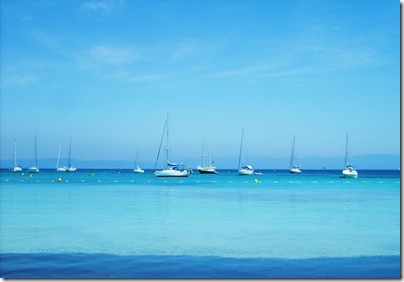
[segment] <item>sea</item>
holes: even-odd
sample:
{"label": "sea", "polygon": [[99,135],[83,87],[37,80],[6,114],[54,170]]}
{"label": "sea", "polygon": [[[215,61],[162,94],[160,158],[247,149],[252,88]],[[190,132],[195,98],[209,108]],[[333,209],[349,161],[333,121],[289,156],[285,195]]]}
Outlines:
{"label": "sea", "polygon": [[260,170],[263,175],[239,176],[236,170],[219,170],[219,174],[203,175],[196,172],[185,178],[156,178],[150,169],[139,175],[128,169],[114,170],[79,170],[72,173],[42,170],[38,173],[0,171],[0,273],[2,278],[246,278],[401,278],[400,211],[401,185],[400,170],[358,170],[358,179],[340,179],[341,170],[305,170],[300,174],[291,174],[286,170]]}

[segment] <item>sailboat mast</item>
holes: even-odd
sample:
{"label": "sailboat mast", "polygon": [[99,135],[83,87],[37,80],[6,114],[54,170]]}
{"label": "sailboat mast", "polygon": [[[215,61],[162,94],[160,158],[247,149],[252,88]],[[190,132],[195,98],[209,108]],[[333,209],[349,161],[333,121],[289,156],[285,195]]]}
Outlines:
{"label": "sailboat mast", "polygon": [[165,122],[162,135],[159,148],[158,153],[156,158],[155,167],[154,169],[156,169],[160,153],[162,145],[163,140],[167,125],[167,119],[166,122]]}
{"label": "sailboat mast", "polygon": [[239,169],[241,168],[241,164],[244,164],[244,143],[243,145],[244,141],[244,129],[242,129],[242,135],[240,148],[239,161],[238,167]]}
{"label": "sailboat mast", "polygon": [[347,131],[346,138],[346,143],[345,158],[345,165],[347,166],[349,165],[349,161],[348,148],[348,143],[349,145],[348,140],[348,133]]}
{"label": "sailboat mast", "polygon": [[17,154],[16,143],[16,139],[15,137],[14,144],[14,154],[13,167],[17,167]]}
{"label": "sailboat mast", "polygon": [[169,131],[168,124],[169,114],[167,114],[167,119],[166,124],[167,122],[166,131],[166,160],[164,168],[166,169],[168,165],[169,157]]}
{"label": "sailboat mast", "polygon": [[35,132],[35,165],[37,168],[37,138],[36,129]]}
{"label": "sailboat mast", "polygon": [[136,152],[135,163],[135,167],[137,165],[137,161],[138,153],[139,149],[138,148]]}
{"label": "sailboat mast", "polygon": [[71,138],[70,136],[70,141],[69,152],[68,167],[71,167]]}
{"label": "sailboat mast", "polygon": [[295,141],[295,136],[294,134],[293,141],[291,154],[290,163],[290,167],[291,169],[294,165],[294,157]]}
{"label": "sailboat mast", "polygon": [[202,136],[202,147],[201,162],[201,166],[205,167],[206,165],[205,149],[204,142],[204,136]]}
{"label": "sailboat mast", "polygon": [[208,148],[208,166],[212,166],[211,155],[210,143],[208,146],[209,150]]}
{"label": "sailboat mast", "polygon": [[56,168],[59,168],[59,162],[62,148],[62,144],[63,142],[61,139],[60,145],[58,157],[57,162]]}

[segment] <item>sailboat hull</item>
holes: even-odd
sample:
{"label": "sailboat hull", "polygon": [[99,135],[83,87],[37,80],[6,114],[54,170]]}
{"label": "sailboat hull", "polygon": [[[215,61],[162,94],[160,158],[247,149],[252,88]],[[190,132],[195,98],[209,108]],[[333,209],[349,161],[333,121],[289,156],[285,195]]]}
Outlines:
{"label": "sailboat hull", "polygon": [[157,177],[188,177],[189,173],[189,171],[185,170],[179,170],[169,169],[165,169],[167,170],[155,171],[154,174]]}
{"label": "sailboat hull", "polygon": [[241,169],[238,171],[239,175],[251,175],[255,172],[253,170],[245,169]]}
{"label": "sailboat hull", "polygon": [[34,166],[30,168],[29,168],[28,172],[31,173],[38,173],[39,172],[39,168],[35,166]]}
{"label": "sailboat hull", "polygon": [[297,167],[296,166],[292,167],[289,171],[291,172],[289,173],[298,174],[302,172],[298,167]]}
{"label": "sailboat hull", "polygon": [[356,170],[352,169],[344,169],[342,172],[342,177],[345,178],[357,178],[358,176],[358,174]]}
{"label": "sailboat hull", "polygon": [[134,169],[134,173],[144,173],[144,170],[139,167],[138,167]]}
{"label": "sailboat hull", "polygon": [[22,168],[18,166],[14,167],[10,170],[13,172],[21,172],[22,170]]}
{"label": "sailboat hull", "polygon": [[200,174],[215,174],[219,172],[216,171],[216,167],[198,167],[198,170]]}

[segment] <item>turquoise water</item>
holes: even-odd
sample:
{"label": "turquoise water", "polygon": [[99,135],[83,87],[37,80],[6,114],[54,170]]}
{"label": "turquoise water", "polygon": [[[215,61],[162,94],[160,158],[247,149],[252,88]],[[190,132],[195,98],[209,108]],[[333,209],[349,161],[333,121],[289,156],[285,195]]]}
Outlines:
{"label": "turquoise water", "polygon": [[[356,179],[339,179],[340,171],[306,171],[299,175],[292,175],[285,171],[263,171],[263,175],[238,176],[235,171],[222,171],[215,175],[202,175],[195,173],[186,178],[155,178],[150,170],[143,174],[135,174],[130,170],[86,170],[69,173],[42,170],[39,174],[13,173],[2,170],[1,175],[1,229],[2,277],[31,276],[18,267],[18,255],[62,255],[81,254],[122,257],[173,258],[177,257],[200,258],[198,265],[208,257],[241,260],[255,259],[262,262],[269,259],[284,260],[319,260],[386,257],[400,259],[400,171],[359,171],[360,177]],[[154,266],[148,277],[178,277],[169,271],[159,276],[159,269]],[[381,272],[375,277],[399,277],[399,266],[387,273]],[[98,265],[99,271],[94,270],[93,277],[109,277]],[[334,273],[331,267],[322,277],[346,277]],[[317,277],[314,271],[309,273],[305,270],[299,277]],[[285,273],[278,276],[264,272],[261,277],[286,277]],[[32,278],[39,273],[41,266],[37,266],[32,273]],[[254,277],[248,271],[237,277]],[[145,277],[134,272],[125,277]],[[191,269],[185,277],[195,277]],[[77,277],[89,277],[84,274],[78,271]],[[16,263],[4,266],[7,260]],[[80,269],[80,264],[75,261],[74,266]],[[57,276],[52,277],[72,277],[67,275]],[[212,277],[205,273],[202,277]]]}

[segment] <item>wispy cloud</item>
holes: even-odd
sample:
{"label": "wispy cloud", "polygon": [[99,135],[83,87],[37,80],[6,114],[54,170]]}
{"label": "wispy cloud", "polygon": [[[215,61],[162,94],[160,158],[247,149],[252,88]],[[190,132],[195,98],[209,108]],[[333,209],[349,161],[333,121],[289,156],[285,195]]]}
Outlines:
{"label": "wispy cloud", "polygon": [[31,73],[23,73],[25,74],[15,75],[10,75],[2,76],[1,80],[1,84],[7,86],[13,85],[14,86],[25,86],[36,82],[40,79],[35,75],[34,75]]}
{"label": "wispy cloud", "polygon": [[110,78],[117,80],[128,82],[154,82],[159,81],[165,76],[154,74],[134,74],[127,72],[118,72],[113,74]]}
{"label": "wispy cloud", "polygon": [[124,2],[123,0],[101,0],[99,1],[91,1],[83,3],[81,7],[83,10],[98,11],[106,12],[108,13],[122,6]]}
{"label": "wispy cloud", "polygon": [[120,65],[129,64],[133,62],[141,59],[141,54],[133,48],[129,47],[112,46],[106,45],[99,45],[89,49],[88,53],[92,59],[93,59],[98,63],[105,63],[115,65]]}
{"label": "wispy cloud", "polygon": [[186,59],[197,58],[201,58],[201,56],[205,56],[210,53],[209,52],[215,48],[214,45],[213,45],[208,42],[199,40],[195,40],[189,39],[190,40],[185,40],[181,42],[176,46],[173,49],[171,53],[170,60],[171,62],[175,62]]}
{"label": "wispy cloud", "polygon": [[251,66],[244,67],[242,68],[238,68],[221,72],[214,74],[214,76],[221,77],[227,77],[238,76],[254,74],[261,71],[266,70],[269,68],[267,65],[253,65]]}
{"label": "wispy cloud", "polygon": [[371,48],[364,48],[356,46],[340,46],[337,45],[330,48],[319,45],[300,45],[294,49],[286,48],[285,51],[279,52],[277,57],[272,56],[267,58],[261,63],[248,65],[237,68],[230,69],[215,73],[211,76],[220,77],[242,77],[256,79],[275,77],[287,77],[309,75],[336,72],[334,71],[348,70],[360,68],[366,68],[378,66],[384,63],[382,58]]}
{"label": "wispy cloud", "polygon": [[52,49],[60,49],[61,47],[56,36],[54,36],[47,34],[43,32],[35,31],[34,30],[31,34],[34,39],[41,44]]}

